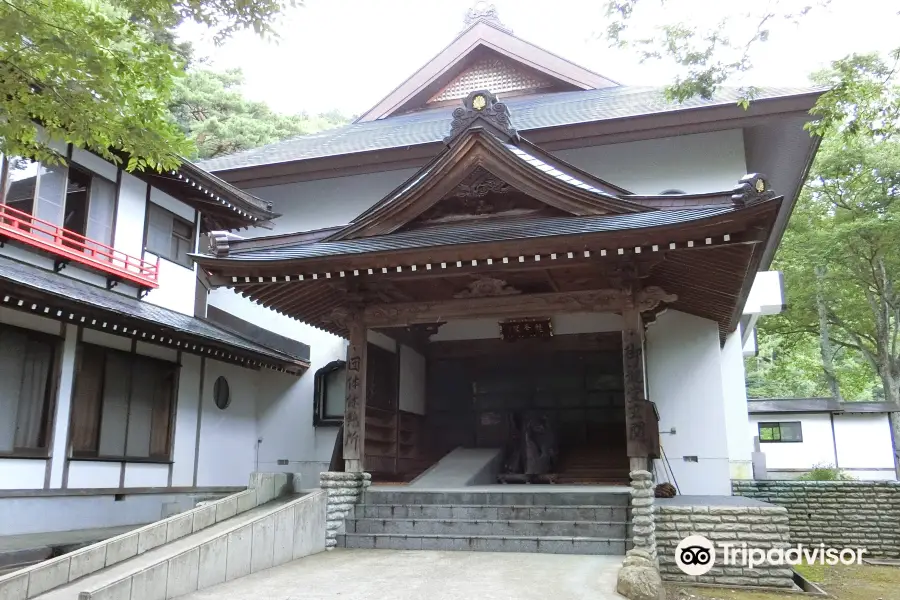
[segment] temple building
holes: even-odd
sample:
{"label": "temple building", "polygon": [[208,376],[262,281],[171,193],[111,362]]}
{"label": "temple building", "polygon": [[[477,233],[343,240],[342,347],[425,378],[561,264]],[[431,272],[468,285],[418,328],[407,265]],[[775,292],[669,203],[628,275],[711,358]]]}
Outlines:
{"label": "temple building", "polygon": [[768,270],[818,142],[803,129],[821,90],[761,88],[747,110],[738,105],[741,91],[723,87],[714,97],[669,103],[660,88],[624,86],[521,39],[489,8],[470,11],[460,35],[350,125],[159,173],[133,173],[78,148],[56,146],[64,165],[3,156],[0,166],[0,364],[5,382],[0,403],[0,536],[148,523],[191,506],[199,498],[243,489],[253,472],[291,472],[312,488],[323,471],[370,472],[375,483],[403,485],[463,461],[489,481],[627,486],[630,471],[643,467],[687,494],[731,495],[731,479],[750,478],[752,443],[743,369],[743,353],[753,351],[755,320],[782,309],[781,276]]}
{"label": "temple building", "polygon": [[201,167],[269,202],[279,215],[272,232],[214,232],[195,259],[210,291],[207,303],[310,344],[313,381],[290,406],[310,416],[292,430],[299,437],[316,439],[314,453],[302,456],[328,469],[338,425],[343,425],[335,456],[343,470],[372,472],[374,482],[403,482],[452,457],[455,449],[481,449],[509,456],[537,428],[552,442],[551,480],[562,483],[627,483],[629,469],[644,464],[688,494],[730,494],[731,478],[750,478],[751,449],[743,367],[743,350],[752,351],[756,318],[781,310],[783,299],[779,274],[767,272],[818,141],[803,130],[820,90],[761,89],[748,110],[738,106],[739,91],[725,88],[713,98],[667,103],[660,89],[624,86],[518,38],[491,9],[469,12],[464,30],[443,50],[349,126],[203,162]]}

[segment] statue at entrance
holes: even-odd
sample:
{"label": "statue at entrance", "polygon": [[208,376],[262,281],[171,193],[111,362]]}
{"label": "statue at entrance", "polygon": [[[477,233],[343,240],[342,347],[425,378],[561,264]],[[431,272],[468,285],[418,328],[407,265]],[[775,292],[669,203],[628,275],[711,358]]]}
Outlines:
{"label": "statue at entrance", "polygon": [[503,473],[499,479],[506,483],[521,482],[532,483],[553,481],[557,466],[558,450],[555,432],[546,415],[530,415],[523,420],[521,414],[512,414],[510,418],[510,436],[504,452]]}

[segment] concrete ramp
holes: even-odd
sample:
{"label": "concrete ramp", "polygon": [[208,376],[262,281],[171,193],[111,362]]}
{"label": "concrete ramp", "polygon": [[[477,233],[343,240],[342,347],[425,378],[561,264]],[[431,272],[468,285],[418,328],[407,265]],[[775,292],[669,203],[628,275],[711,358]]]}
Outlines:
{"label": "concrete ramp", "polygon": [[0,600],[167,600],[324,550],[326,496],[323,490],[302,494],[295,493],[288,474],[256,473],[245,491],[103,541],[0,577]]}
{"label": "concrete ramp", "polygon": [[477,449],[460,447],[450,452],[437,463],[411,482],[408,487],[424,489],[437,489],[454,488],[477,485],[489,485],[497,483],[496,477],[500,470],[502,459],[502,449]]}

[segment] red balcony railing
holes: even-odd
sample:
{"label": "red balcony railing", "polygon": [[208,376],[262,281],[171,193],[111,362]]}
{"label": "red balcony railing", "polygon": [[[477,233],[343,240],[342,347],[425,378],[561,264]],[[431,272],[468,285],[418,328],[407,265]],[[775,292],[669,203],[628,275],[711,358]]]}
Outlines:
{"label": "red balcony railing", "polygon": [[60,258],[94,268],[114,278],[125,280],[145,288],[158,288],[159,261],[152,263],[129,255],[77,233],[63,228],[5,204],[0,204],[0,235],[40,249],[53,254]]}

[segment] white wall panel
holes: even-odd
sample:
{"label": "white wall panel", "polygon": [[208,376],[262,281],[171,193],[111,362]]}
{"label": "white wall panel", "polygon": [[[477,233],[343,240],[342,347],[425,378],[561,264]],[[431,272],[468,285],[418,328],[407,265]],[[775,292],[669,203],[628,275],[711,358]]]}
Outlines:
{"label": "white wall panel", "polygon": [[565,150],[554,152],[557,156],[594,175],[637,194],[655,195],[667,190],[676,189],[686,193],[699,193],[731,190],[746,172],[746,165],[742,129],[730,130]]}
{"label": "white wall panel", "polygon": [[147,184],[134,176],[123,172],[119,195],[114,240],[115,249],[138,258],[142,256],[143,246],[147,191]]}
{"label": "white wall panel", "polygon": [[5,458],[0,458],[0,489],[43,489],[46,470],[46,460]]}
{"label": "white wall panel", "polygon": [[398,409],[418,414],[424,415],[426,411],[425,407],[426,387],[426,358],[408,346],[400,345],[400,352],[399,356],[400,364],[399,393]]}
{"label": "white wall panel", "polygon": [[139,463],[127,463],[125,468],[124,487],[128,488],[145,487],[166,487],[168,484],[169,465],[165,464]]}
{"label": "white wall panel", "polygon": [[[662,434],[662,444],[682,494],[731,495],[730,472],[718,328],[715,322],[668,309],[647,331],[645,354],[649,399],[656,403],[661,419],[659,425],[661,431],[677,430],[674,435]],[[657,461],[657,472],[663,473],[661,461]],[[698,462],[688,462],[684,457],[696,457]]]}
{"label": "white wall panel", "polygon": [[201,357],[191,354],[183,353],[182,358],[182,364],[179,374],[178,391],[173,450],[173,470],[172,485],[177,487],[192,486],[193,482],[197,434],[197,422],[200,399],[200,391]]}
{"label": "white wall panel", "polygon": [[121,463],[117,462],[83,461],[70,461],[68,475],[67,489],[94,488],[118,488],[120,483]]}
{"label": "white wall panel", "polygon": [[[193,316],[194,312],[195,295],[197,282],[194,270],[164,259],[159,259],[159,287],[149,292],[143,301],[188,315]],[[145,256],[145,261],[156,262],[156,256],[148,252]]]}

